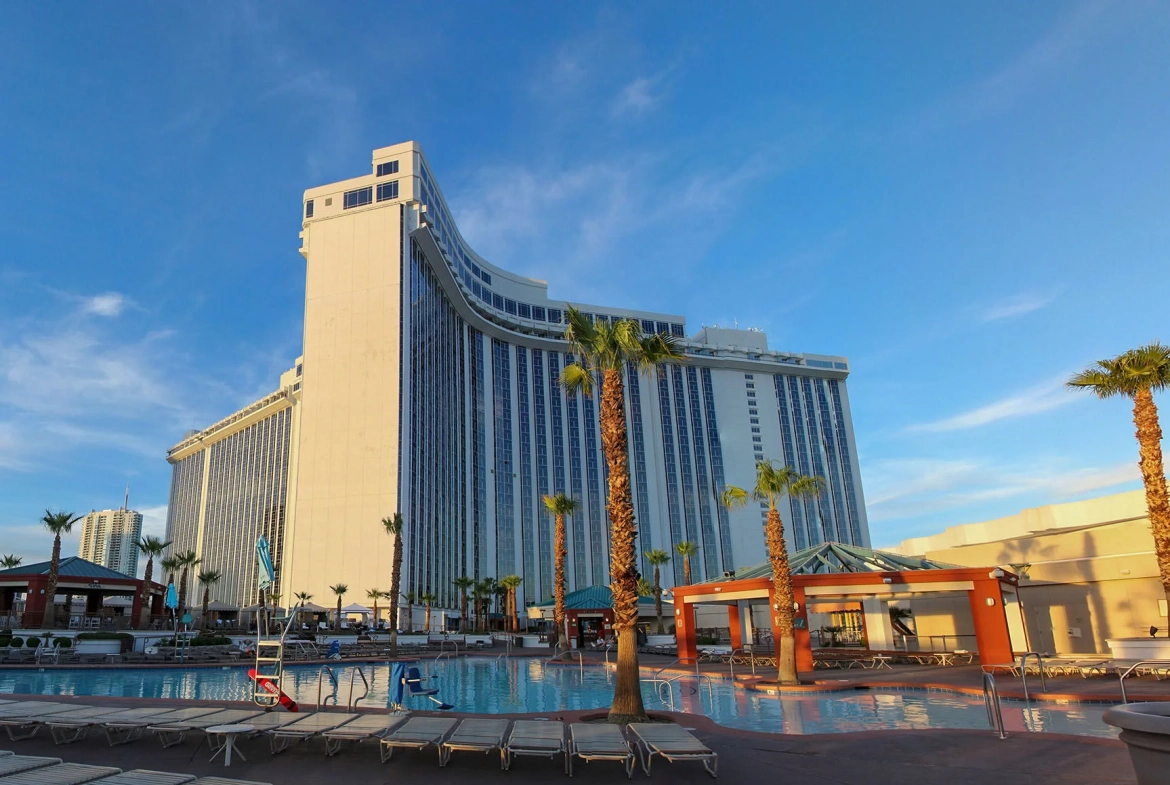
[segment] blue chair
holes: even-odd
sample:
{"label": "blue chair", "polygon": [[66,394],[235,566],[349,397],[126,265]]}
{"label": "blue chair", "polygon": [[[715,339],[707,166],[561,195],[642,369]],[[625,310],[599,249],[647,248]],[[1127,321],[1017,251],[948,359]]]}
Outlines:
{"label": "blue chair", "polygon": [[408,667],[402,681],[409,696],[414,697],[425,697],[435,703],[442,710],[448,710],[455,707],[434,697],[440,690],[436,688],[428,688],[424,686],[424,680],[417,667]]}

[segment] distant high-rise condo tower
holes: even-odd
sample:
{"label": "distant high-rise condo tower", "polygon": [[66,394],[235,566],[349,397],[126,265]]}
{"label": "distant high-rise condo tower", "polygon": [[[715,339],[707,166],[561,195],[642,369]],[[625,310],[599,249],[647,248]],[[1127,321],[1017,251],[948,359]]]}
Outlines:
{"label": "distant high-rise condo tower", "polygon": [[[774,351],[760,331],[706,327],[691,334],[682,316],[579,303],[549,296],[547,283],[505,271],[477,255],[462,237],[419,145],[406,143],[374,150],[370,170],[361,176],[305,191],[300,250],[307,263],[303,356],[281,382],[281,390],[180,443],[168,453],[174,471],[167,533],[176,550],[195,549],[216,565],[240,565],[240,589],[217,583],[212,595],[231,602],[255,603],[254,535],[268,532],[284,602],[296,591],[328,598],[331,583],[370,588],[389,584],[392,543],[378,522],[398,510],[407,524],[402,591],[433,592],[445,608],[459,608],[455,578],[521,575],[521,604],[547,599],[553,590],[552,523],[540,501],[544,494],[566,493],[582,505],[568,520],[568,589],[609,583],[609,531],[597,395],[566,395],[557,380],[573,357],[564,339],[564,311],[570,303],[596,321],[636,319],[644,332],[673,334],[686,354],[684,362],[626,374],[626,406],[639,552],[690,541],[700,546],[691,568],[696,581],[759,562],[764,556],[763,511],[755,505],[729,513],[716,502],[725,484],[752,485],[757,459],[770,458],[826,480],[821,496],[783,505],[790,546],[799,549],[825,541],[870,544],[846,385],[849,367],[845,358]],[[675,559],[663,580],[668,585],[682,581],[682,559]]]}
{"label": "distant high-rise condo tower", "polygon": [[137,543],[141,536],[143,517],[139,512],[129,509],[124,504],[123,508],[89,512],[81,522],[81,532],[78,555],[87,560],[132,577],[136,577],[139,552]]}

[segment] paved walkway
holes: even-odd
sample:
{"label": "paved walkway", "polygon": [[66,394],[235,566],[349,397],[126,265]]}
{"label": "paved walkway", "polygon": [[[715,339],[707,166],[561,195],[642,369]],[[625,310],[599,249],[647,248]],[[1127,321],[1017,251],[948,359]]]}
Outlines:
{"label": "paved walkway", "polygon": [[[720,781],[749,785],[780,782],[835,783],[854,785],[967,785],[1029,785],[1060,782],[1072,785],[1133,785],[1135,781],[1125,747],[1118,742],[1052,734],[1018,734],[1001,741],[985,731],[905,731],[838,734],[800,737],[729,731],[699,717],[686,716],[681,719],[720,755]],[[390,763],[381,764],[373,744],[349,749],[334,758],[325,757],[320,741],[304,743],[273,757],[264,738],[239,742],[248,761],[235,760],[226,771],[221,762],[209,763],[206,742],[192,740],[164,751],[152,737],[124,746],[109,748],[98,733],[84,741],[57,748],[46,736],[0,746],[24,754],[47,755],[78,763],[187,772],[200,776],[224,776],[283,785],[335,785],[339,782],[394,785],[405,782],[533,784],[566,781],[561,763],[534,758],[519,758],[508,773],[500,770],[498,755],[455,753],[449,766],[440,770],[435,753],[398,752]],[[682,785],[713,782],[698,764],[654,763],[652,779]],[[601,785],[627,782],[617,763],[577,763],[574,780]],[[634,778],[645,779],[639,768]]]}

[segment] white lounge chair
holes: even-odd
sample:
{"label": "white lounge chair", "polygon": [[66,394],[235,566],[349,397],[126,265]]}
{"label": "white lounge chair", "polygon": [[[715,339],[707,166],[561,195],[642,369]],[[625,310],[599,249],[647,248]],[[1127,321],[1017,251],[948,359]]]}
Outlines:
{"label": "white lounge chair", "polygon": [[379,739],[406,721],[408,717],[404,714],[363,714],[356,719],[339,727],[324,731],[321,735],[325,740],[327,757],[336,755],[343,747],[346,742],[360,743],[372,739]]}
{"label": "white lounge chair", "polygon": [[99,780],[97,785],[185,785],[196,779],[195,775],[182,773],[161,772],[152,770],[136,769]]}
{"label": "white lounge chair", "polygon": [[635,745],[640,753],[643,770],[649,777],[653,755],[658,755],[671,762],[684,761],[700,761],[711,777],[717,777],[718,756],[689,731],[673,723],[632,723],[627,726],[636,739]]}
{"label": "white lounge chair", "polygon": [[504,770],[510,769],[514,757],[524,756],[547,757],[551,759],[559,754],[564,756],[565,773],[569,771],[565,738],[565,725],[560,721],[518,720],[513,725],[511,732],[502,752]]}
{"label": "white lounge chair", "polygon": [[570,727],[570,742],[568,758],[568,775],[573,776],[573,757],[579,757],[587,762],[596,760],[615,761],[622,763],[628,778],[632,778],[635,761],[635,755],[630,744],[625,738],[619,726],[605,723],[572,723]]}
{"label": "white lounge chair", "polygon": [[286,750],[291,743],[308,740],[326,731],[343,726],[359,717],[356,713],[345,714],[333,712],[314,712],[305,715],[295,721],[266,732],[269,737],[272,755]]}
{"label": "white lounge chair", "polygon": [[504,769],[503,756],[503,744],[509,728],[510,722],[504,719],[472,719],[464,719],[454,731],[440,746],[440,767],[446,766],[453,751],[469,751],[487,753],[500,750],[501,768]]}
{"label": "white lounge chair", "polygon": [[193,781],[190,785],[270,785],[272,784],[257,781],[253,781],[223,778],[219,777],[203,777]]}
{"label": "white lounge chair", "polygon": [[381,759],[383,763],[390,760],[397,747],[422,750],[429,746],[436,746],[442,763],[442,750],[440,745],[459,721],[452,719],[428,717],[413,717],[390,733],[380,739]]}
{"label": "white lounge chair", "polygon": [[27,771],[63,763],[61,759],[57,758],[18,755],[0,756],[0,777],[5,777]]}
{"label": "white lounge chair", "polygon": [[[164,718],[174,719],[177,713],[190,710],[178,710],[162,707],[164,708],[140,708],[121,711],[105,716],[101,725],[110,746],[124,744],[139,739],[149,725]],[[210,713],[211,709],[197,710],[205,714]]]}
{"label": "white lounge chair", "polygon": [[147,730],[157,735],[163,747],[167,748],[182,743],[189,732],[200,731],[216,725],[249,724],[251,720],[263,713],[259,710],[239,709],[225,709],[187,720],[163,719],[148,726]]}
{"label": "white lounge chair", "polygon": [[54,765],[21,772],[4,778],[5,785],[80,785],[121,773],[121,768],[65,763]]}
{"label": "white lounge chair", "polygon": [[91,728],[102,725],[106,717],[123,710],[119,707],[90,707],[64,712],[55,713],[41,719],[41,724],[48,727],[55,744],[59,745],[72,743],[85,738]]}
{"label": "white lounge chair", "polygon": [[48,724],[55,718],[64,718],[77,717],[81,719],[97,714],[108,714],[117,709],[86,706],[68,708],[66,704],[54,704],[48,712],[39,712],[29,708],[10,716],[0,717],[0,725],[5,729],[11,741],[16,741],[30,738],[36,735],[42,725]]}

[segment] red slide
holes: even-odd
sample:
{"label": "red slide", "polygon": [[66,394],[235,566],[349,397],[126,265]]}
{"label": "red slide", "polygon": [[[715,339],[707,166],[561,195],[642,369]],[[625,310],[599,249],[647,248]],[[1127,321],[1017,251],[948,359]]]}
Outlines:
{"label": "red slide", "polygon": [[279,696],[279,703],[287,710],[291,712],[297,712],[299,708],[297,703],[280,689],[272,680],[262,677],[258,678],[256,674],[256,670],[253,668],[248,670],[248,675],[264,689],[271,694]]}

